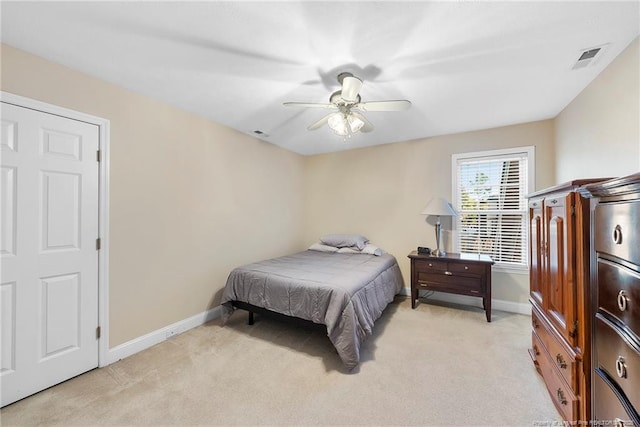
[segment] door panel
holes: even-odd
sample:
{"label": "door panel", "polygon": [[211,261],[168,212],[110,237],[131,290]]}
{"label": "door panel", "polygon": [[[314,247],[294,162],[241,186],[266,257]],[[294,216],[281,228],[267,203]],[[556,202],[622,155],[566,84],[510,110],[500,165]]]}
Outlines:
{"label": "door panel", "polygon": [[572,240],[570,235],[571,223],[570,211],[572,204],[571,194],[565,197],[561,196],[545,199],[545,210],[547,229],[548,260],[547,273],[548,298],[546,310],[552,322],[557,329],[566,339],[570,343],[574,342],[572,330],[575,319],[574,299],[572,295],[573,279],[571,275],[571,267],[573,246],[568,243]]}
{"label": "door panel", "polygon": [[2,406],[3,406],[98,366],[98,341],[96,335],[98,323],[98,254],[95,244],[98,233],[98,210],[99,206],[98,179],[99,166],[95,154],[99,145],[98,126],[30,109],[2,103],[2,123],[0,147],[2,151],[2,188],[1,250],[2,270],[0,280],[1,340],[2,368],[0,372]]}
{"label": "door panel", "polygon": [[40,315],[42,319],[42,342],[41,359],[45,359],[59,355],[64,352],[74,350],[79,347],[79,329],[80,297],[79,274],[75,273],[55,277],[41,278],[41,289],[42,301]]}
{"label": "door panel", "polygon": [[42,202],[40,210],[42,214],[42,251],[55,250],[70,250],[79,249],[80,221],[80,207],[79,203],[81,199],[80,189],[81,183],[81,175],[46,171],[41,173]]}
{"label": "door panel", "polygon": [[0,217],[0,256],[14,256],[15,254],[16,226],[15,222],[16,218],[16,168],[3,166],[0,170],[0,178],[1,182],[0,197],[1,206]]}
{"label": "door panel", "polygon": [[545,267],[544,263],[545,257],[545,240],[543,234],[543,203],[542,199],[529,201],[530,239],[530,291],[532,300],[543,310],[544,304],[543,298],[544,292],[544,275]]}
{"label": "door panel", "polygon": [[15,370],[15,289],[15,282],[9,282],[0,284],[0,321],[2,322],[0,326],[0,331],[2,338],[2,343],[0,357],[0,377],[6,373],[9,373]]}

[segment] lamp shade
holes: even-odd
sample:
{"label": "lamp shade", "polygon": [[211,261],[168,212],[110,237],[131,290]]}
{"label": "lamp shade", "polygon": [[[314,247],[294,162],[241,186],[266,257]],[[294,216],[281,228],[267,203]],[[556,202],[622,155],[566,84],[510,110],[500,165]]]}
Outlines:
{"label": "lamp shade", "polygon": [[457,212],[453,208],[449,202],[442,198],[436,197],[438,198],[432,198],[424,209],[421,213],[422,215],[445,216],[457,216]]}

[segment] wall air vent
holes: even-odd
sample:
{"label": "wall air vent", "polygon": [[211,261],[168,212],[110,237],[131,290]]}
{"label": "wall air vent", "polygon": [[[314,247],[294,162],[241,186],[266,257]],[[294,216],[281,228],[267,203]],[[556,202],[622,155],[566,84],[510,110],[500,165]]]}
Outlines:
{"label": "wall air vent", "polygon": [[602,57],[604,49],[609,45],[607,44],[603,45],[581,50],[577,60],[572,67],[572,69],[579,69],[587,67],[595,64]]}

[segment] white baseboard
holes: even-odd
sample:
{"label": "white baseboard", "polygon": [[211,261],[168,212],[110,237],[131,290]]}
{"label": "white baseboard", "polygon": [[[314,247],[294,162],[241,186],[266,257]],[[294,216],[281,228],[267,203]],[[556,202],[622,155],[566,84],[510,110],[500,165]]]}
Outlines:
{"label": "white baseboard", "polygon": [[[209,310],[172,324],[117,346],[108,350],[107,359],[104,364],[101,363],[100,367],[106,366],[158,344],[174,336],[201,325],[217,318],[221,315],[221,306],[217,306]],[[478,307],[482,308],[482,301],[480,298],[446,293],[435,292],[428,298],[435,300]],[[492,309],[509,312],[527,315],[531,315],[531,305],[527,304],[501,300],[492,299]],[[401,295],[410,296],[410,288],[403,288],[400,292]]]}
{"label": "white baseboard", "polygon": [[[482,299],[477,297],[438,292],[435,292],[427,298],[439,301],[467,305],[482,308]],[[510,301],[493,299],[492,297],[491,304],[491,308],[500,311],[508,312],[526,315],[531,315],[531,304],[527,303],[519,303]],[[410,296],[410,288],[403,288],[401,292],[402,295]]]}
{"label": "white baseboard", "polygon": [[217,306],[209,310],[172,324],[134,339],[110,349],[109,348],[106,363],[100,365],[103,367],[151,347],[170,338],[215,319],[219,317],[221,313],[221,306]]}

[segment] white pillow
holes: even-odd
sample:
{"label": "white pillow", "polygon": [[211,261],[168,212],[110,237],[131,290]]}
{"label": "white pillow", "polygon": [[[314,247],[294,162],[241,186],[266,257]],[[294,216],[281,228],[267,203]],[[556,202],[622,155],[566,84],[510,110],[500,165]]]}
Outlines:
{"label": "white pillow", "polygon": [[382,249],[376,246],[371,244],[367,244],[363,249],[362,252],[364,253],[371,254],[376,256],[380,256],[386,252]]}
{"label": "white pillow", "polygon": [[339,250],[338,248],[333,246],[325,245],[319,242],[317,242],[313,244],[307,249],[323,252],[336,252]]}
{"label": "white pillow", "polygon": [[358,248],[350,247],[341,247],[343,248],[339,248],[337,252],[340,253],[354,253],[359,254],[363,253],[362,251],[357,249]]}
{"label": "white pillow", "polygon": [[319,239],[323,244],[340,248],[345,247],[354,247],[358,249],[358,250],[362,250],[369,241],[369,239],[361,235],[353,234],[330,234],[323,236]]}
{"label": "white pillow", "polygon": [[343,247],[338,249],[337,253],[347,253],[364,254],[368,254],[378,256],[380,256],[386,252],[378,247],[374,245],[367,243],[363,249],[359,250],[353,247]]}

